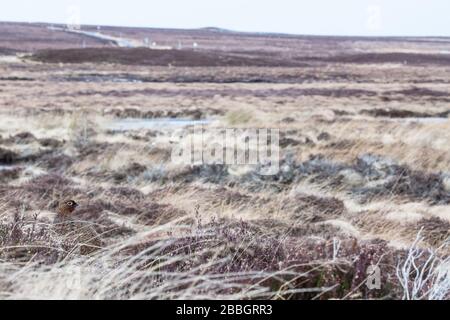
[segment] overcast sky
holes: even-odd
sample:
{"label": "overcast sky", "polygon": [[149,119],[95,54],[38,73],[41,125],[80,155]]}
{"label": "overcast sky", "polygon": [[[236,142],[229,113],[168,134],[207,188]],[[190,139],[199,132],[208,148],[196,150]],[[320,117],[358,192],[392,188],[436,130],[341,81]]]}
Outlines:
{"label": "overcast sky", "polygon": [[242,31],[278,32],[298,34],[333,35],[392,35],[415,36],[450,36],[450,0],[271,0],[121,0],[3,0],[0,9],[0,20],[6,21],[44,22],[63,23],[78,21],[84,24],[176,28],[197,28],[211,26]]}

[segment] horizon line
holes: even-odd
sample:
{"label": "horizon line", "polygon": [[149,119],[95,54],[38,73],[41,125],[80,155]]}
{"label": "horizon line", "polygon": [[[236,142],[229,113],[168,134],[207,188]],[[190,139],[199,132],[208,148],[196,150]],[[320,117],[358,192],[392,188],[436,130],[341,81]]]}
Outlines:
{"label": "horizon line", "polygon": [[[80,27],[86,26],[87,27],[94,27],[98,26],[103,27],[121,28],[142,29],[171,30],[187,30],[194,31],[210,29],[213,33],[215,28],[217,33],[232,33],[252,35],[284,36],[289,37],[324,37],[347,38],[441,38],[450,39],[450,36],[438,35],[421,35],[417,36],[407,35],[353,35],[319,34],[306,34],[283,32],[259,31],[253,31],[237,30],[213,26],[208,26],[193,28],[165,27],[158,27],[125,25],[103,24],[80,24]],[[58,25],[67,25],[67,23],[38,21],[14,21],[0,20],[0,23],[35,24]]]}

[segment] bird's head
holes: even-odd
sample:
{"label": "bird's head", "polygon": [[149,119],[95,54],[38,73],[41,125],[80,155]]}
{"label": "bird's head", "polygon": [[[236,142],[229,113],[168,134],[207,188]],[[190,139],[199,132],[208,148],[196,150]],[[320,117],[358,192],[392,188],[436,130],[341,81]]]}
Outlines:
{"label": "bird's head", "polygon": [[78,206],[78,204],[73,200],[65,200],[60,203],[58,207],[58,213],[64,215],[72,213]]}

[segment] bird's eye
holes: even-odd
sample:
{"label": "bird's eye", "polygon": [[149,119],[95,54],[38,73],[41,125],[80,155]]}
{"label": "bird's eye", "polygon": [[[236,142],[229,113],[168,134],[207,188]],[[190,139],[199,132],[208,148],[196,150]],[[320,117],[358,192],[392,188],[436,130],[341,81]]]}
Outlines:
{"label": "bird's eye", "polygon": [[72,203],[74,202],[70,201],[66,203],[68,206],[72,206],[74,204]]}

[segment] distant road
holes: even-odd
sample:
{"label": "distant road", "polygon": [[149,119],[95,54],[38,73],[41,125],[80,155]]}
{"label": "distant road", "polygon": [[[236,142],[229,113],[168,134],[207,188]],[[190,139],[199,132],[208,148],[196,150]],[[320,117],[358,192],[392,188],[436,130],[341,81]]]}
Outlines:
{"label": "distant road", "polygon": [[118,47],[133,48],[139,47],[139,45],[135,43],[136,41],[111,36],[99,33],[100,32],[92,32],[72,29],[56,27],[48,27],[48,29],[72,33],[79,34],[98,39],[111,42],[118,46]]}

